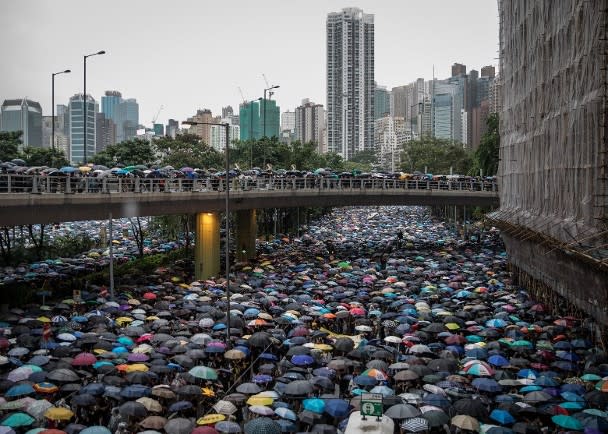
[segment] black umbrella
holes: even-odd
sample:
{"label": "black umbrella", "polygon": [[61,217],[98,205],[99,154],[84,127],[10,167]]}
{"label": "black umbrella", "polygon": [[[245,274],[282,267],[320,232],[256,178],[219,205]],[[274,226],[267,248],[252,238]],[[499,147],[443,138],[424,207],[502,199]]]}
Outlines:
{"label": "black umbrella", "polygon": [[481,421],[487,421],[489,416],[488,411],[486,407],[482,401],[478,399],[467,398],[456,401],[453,405],[451,413],[453,416],[458,415],[468,415],[473,417]]}
{"label": "black umbrella", "polygon": [[306,380],[297,380],[289,383],[285,388],[285,394],[293,396],[306,396],[311,393],[313,388],[311,383]]}
{"label": "black umbrella", "polygon": [[142,418],[147,415],[147,411],[144,405],[138,402],[134,401],[127,401],[119,407],[119,413],[124,417],[129,417]]}
{"label": "black umbrella", "polygon": [[257,332],[252,334],[248,340],[249,345],[252,347],[262,348],[267,346],[271,343],[271,339],[272,339],[271,335],[265,332]]}

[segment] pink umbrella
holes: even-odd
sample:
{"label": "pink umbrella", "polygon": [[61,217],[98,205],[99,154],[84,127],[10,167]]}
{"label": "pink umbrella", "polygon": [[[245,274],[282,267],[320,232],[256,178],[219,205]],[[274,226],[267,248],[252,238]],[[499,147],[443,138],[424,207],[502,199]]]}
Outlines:
{"label": "pink umbrella", "polygon": [[84,352],[79,354],[73,359],[72,364],[74,366],[88,366],[92,365],[97,362],[97,359],[95,355],[91,353]]}

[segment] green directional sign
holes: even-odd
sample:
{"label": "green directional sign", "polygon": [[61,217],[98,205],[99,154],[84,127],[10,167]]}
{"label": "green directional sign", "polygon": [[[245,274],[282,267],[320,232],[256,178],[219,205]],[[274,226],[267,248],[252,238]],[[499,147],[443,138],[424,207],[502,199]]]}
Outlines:
{"label": "green directional sign", "polygon": [[369,416],[382,417],[382,394],[375,394],[367,393],[361,395],[361,416]]}

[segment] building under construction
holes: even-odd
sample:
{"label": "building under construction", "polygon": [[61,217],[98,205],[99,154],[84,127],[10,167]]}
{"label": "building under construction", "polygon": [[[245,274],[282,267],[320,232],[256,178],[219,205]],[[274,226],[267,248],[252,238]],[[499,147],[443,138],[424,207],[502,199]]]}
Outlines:
{"label": "building under construction", "polygon": [[576,314],[583,311],[592,315],[601,323],[608,326],[608,111],[607,107],[608,25],[608,0],[499,0],[500,32],[500,72],[502,91],[502,109],[500,115],[500,210],[492,214],[495,223],[501,228],[516,276],[552,307]]}

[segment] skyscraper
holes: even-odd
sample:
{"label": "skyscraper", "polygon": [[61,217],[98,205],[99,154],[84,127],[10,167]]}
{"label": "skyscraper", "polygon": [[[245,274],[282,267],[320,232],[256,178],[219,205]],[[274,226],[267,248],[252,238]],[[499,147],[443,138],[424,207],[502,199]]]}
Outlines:
{"label": "skyscraper", "polygon": [[135,98],[128,99],[125,99],[115,106],[114,111],[113,119],[116,125],[117,130],[116,139],[118,143],[133,138],[137,135],[137,131],[139,124],[139,106]]}
{"label": "skyscraper", "polygon": [[177,120],[173,119],[169,119],[167,124],[166,127],[165,132],[166,136],[170,137],[175,138],[179,129],[179,123]]}
{"label": "skyscraper", "polygon": [[112,91],[106,91],[104,96],[101,97],[101,111],[105,116],[106,119],[111,119],[116,122],[115,114],[115,110],[118,105],[122,102],[122,94],[118,91],[114,90]]}
{"label": "skyscraper", "polygon": [[375,83],[374,102],[374,120],[384,117],[390,114],[391,108],[391,91],[387,90],[386,86],[380,86]]}
{"label": "skyscraper", "polygon": [[25,98],[21,99],[15,99],[5,100],[1,107],[0,130],[9,132],[22,131],[21,139],[23,146],[42,147],[42,109],[39,103]]}
{"label": "skyscraper", "polygon": [[[80,163],[84,161],[84,149],[85,145],[84,130],[84,99],[83,94],[76,94],[70,98],[69,103],[70,146],[69,159],[72,163]],[[87,156],[92,157],[96,151],[96,114],[98,106],[92,96],[86,95],[87,113],[87,135],[86,140]]]}
{"label": "skyscraper", "polygon": [[296,139],[303,143],[312,142],[316,143],[318,152],[326,152],[325,145],[323,138],[323,132],[325,129],[325,112],[323,105],[312,102],[307,99],[303,99],[301,106],[297,107],[295,113],[295,135]]}
{"label": "skyscraper", "polygon": [[196,114],[192,117],[188,118],[188,121],[199,122],[203,124],[196,124],[190,126],[188,132],[197,136],[200,137],[203,142],[211,147],[211,126],[203,123],[216,123],[220,121],[220,118],[213,117],[211,110],[207,109],[199,109]]}
{"label": "skyscraper", "polygon": [[96,152],[98,153],[106,149],[107,147],[116,143],[116,126],[112,119],[106,117],[104,113],[96,113]]}
{"label": "skyscraper", "polygon": [[348,161],[356,152],[374,149],[374,14],[364,14],[360,8],[345,8],[340,12],[328,13],[327,20],[327,120],[328,151],[337,153]]}
{"label": "skyscraper", "polygon": [[452,77],[455,77],[461,75],[466,75],[466,65],[461,64],[457,63],[454,63],[452,66]]}
{"label": "skyscraper", "polygon": [[244,141],[251,140],[256,140],[261,138],[260,117],[260,101],[254,100],[256,101],[245,102],[240,105],[239,110],[240,140]]}
{"label": "skyscraper", "polygon": [[280,133],[280,108],[274,100],[267,99],[261,101],[261,110],[260,114],[261,118],[262,130],[262,136],[270,137],[279,137]]}
{"label": "skyscraper", "polygon": [[281,116],[281,131],[287,131],[287,130],[292,132],[295,130],[296,116],[295,112],[287,110],[287,111],[282,113]]}

